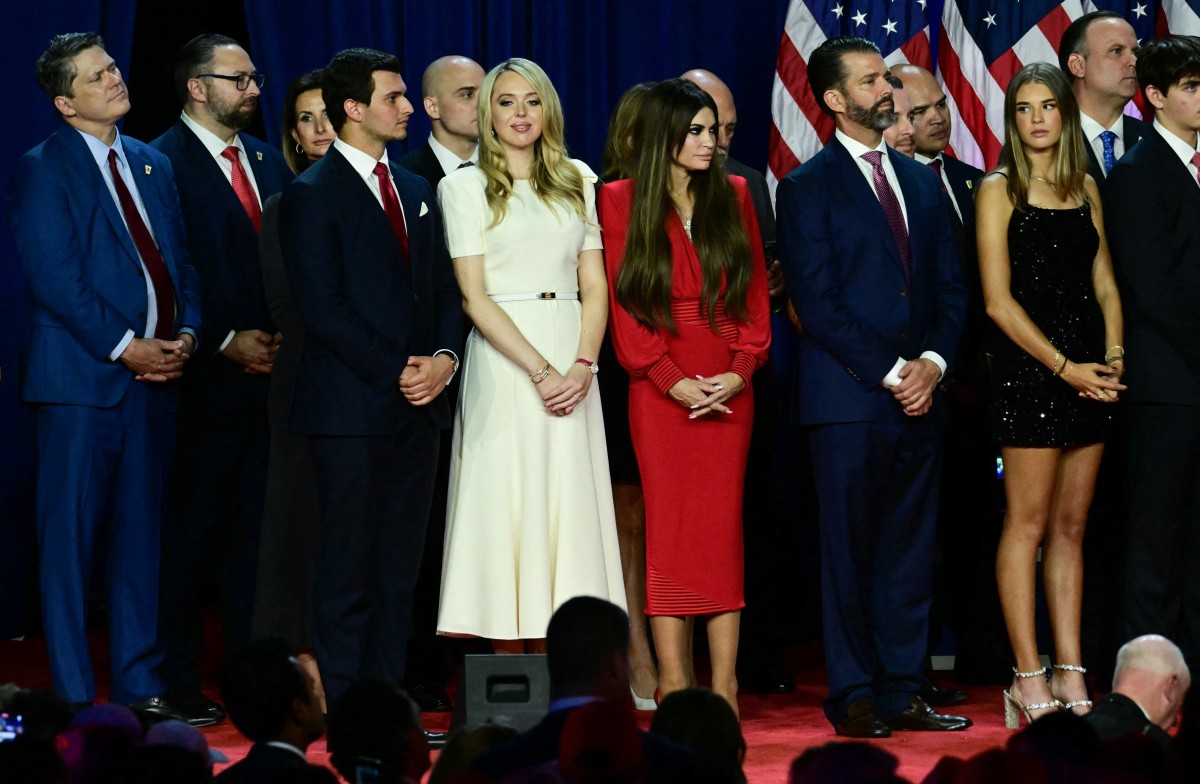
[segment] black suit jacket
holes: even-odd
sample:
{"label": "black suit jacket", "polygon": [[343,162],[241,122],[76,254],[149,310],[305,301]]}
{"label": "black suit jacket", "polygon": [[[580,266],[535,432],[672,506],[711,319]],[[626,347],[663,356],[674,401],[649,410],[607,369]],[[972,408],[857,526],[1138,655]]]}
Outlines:
{"label": "black suit jacket", "polygon": [[250,750],[244,759],[228,768],[216,777],[217,784],[284,784],[290,780],[290,775],[309,767],[308,763],[293,752],[263,743],[257,743]]}
{"label": "black suit jacket", "polygon": [[740,176],[746,180],[748,189],[753,203],[760,230],[760,234],[764,243],[773,243],[776,238],[775,215],[769,188],[764,175],[760,172],[732,158],[725,158],[725,169],[728,174]]}
{"label": "black suit jacket", "polygon": [[[1122,115],[1123,126],[1122,130],[1125,155],[1129,154],[1138,141],[1152,131],[1152,125],[1127,115]],[[1102,170],[1101,162],[1097,158],[1091,145],[1085,137],[1084,144],[1088,157],[1088,172],[1098,184],[1103,183],[1106,178]]]}
{"label": "black suit jacket", "polygon": [[985,174],[982,170],[947,155],[942,155],[943,167],[950,184],[954,199],[961,213],[961,244],[959,250],[963,281],[967,295],[967,308],[963,336],[959,346],[958,365],[960,373],[970,374],[974,368],[970,366],[971,358],[981,357],[984,349],[983,336],[991,323],[984,308],[976,242],[975,189]]}
{"label": "black suit jacket", "polygon": [[406,219],[412,272],[407,269],[383,209],[364,181],[337,148],[333,149],[301,175],[284,191],[280,213],[280,232],[284,264],[306,332],[294,395],[292,426],[300,432],[316,435],[364,436],[393,434],[402,431],[413,416],[428,416],[434,425],[445,429],[452,421],[445,394],[423,407],[409,405],[398,388],[398,379],[410,356],[428,356],[444,348],[461,357],[463,341],[461,299],[446,249],[441,217],[432,190],[424,180],[392,163],[391,172]]}
{"label": "black suit jacket", "polygon": [[436,196],[437,188],[445,173],[430,144],[427,141],[418,148],[407,153],[398,159],[397,163],[402,167],[425,179]]}
{"label": "black suit jacket", "polygon": [[[224,173],[198,137],[180,120],[151,144],[171,160],[184,218],[192,261],[200,277],[201,298],[205,315],[199,350],[184,375],[185,410],[195,406],[214,410],[235,411],[265,409],[269,376],[245,374],[244,368],[217,353],[230,330],[259,329],[272,334],[277,330],[267,309],[259,260],[259,236]],[[293,177],[279,151],[252,137],[240,133],[262,202],[281,190]]]}
{"label": "black suit jacket", "polygon": [[1123,380],[1129,387],[1127,394],[1132,402],[1200,406],[1200,219],[1200,188],[1185,165],[1158,132],[1152,129],[1135,148],[1125,154],[1103,184],[1106,231],[1122,299],[1129,370]]}
{"label": "black suit jacket", "polygon": [[1122,694],[1113,692],[1096,701],[1092,711],[1084,715],[1084,719],[1090,724],[1100,738],[1105,741],[1133,733],[1144,734],[1165,746],[1170,744],[1170,736],[1158,726],[1151,723],[1136,702]]}

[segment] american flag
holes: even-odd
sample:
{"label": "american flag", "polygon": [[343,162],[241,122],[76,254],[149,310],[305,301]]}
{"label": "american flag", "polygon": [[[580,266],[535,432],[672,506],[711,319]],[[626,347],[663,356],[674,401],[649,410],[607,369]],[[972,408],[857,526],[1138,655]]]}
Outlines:
{"label": "american flag", "polygon": [[[833,121],[821,112],[811,94],[806,75],[807,57],[827,38],[854,34],[875,42],[889,65],[909,61],[933,70],[944,87],[954,119],[951,147],[956,156],[983,168],[994,166],[1003,142],[1003,93],[1013,75],[1026,64],[1040,61],[1057,62],[1057,46],[1062,34],[1073,19],[1095,10],[1115,10],[1130,22],[1140,43],[1167,33],[1200,35],[1200,0],[926,0],[792,0],[781,39],[772,97],[772,118],[768,180],[772,186],[800,163],[818,152],[833,132]],[[1136,106],[1131,105],[1128,112],[1138,114]]]}

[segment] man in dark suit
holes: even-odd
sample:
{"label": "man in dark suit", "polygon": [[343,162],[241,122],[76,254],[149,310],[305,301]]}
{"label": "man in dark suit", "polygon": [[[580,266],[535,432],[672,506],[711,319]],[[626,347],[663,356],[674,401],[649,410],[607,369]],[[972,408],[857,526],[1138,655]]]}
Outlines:
{"label": "man in dark suit", "polygon": [[1101,184],[1115,163],[1150,130],[1147,124],[1122,113],[1137,92],[1136,64],[1138,43],[1132,26],[1116,11],[1098,11],[1082,15],[1071,23],[1063,33],[1058,51],[1059,66],[1069,78],[1081,112],[1081,124],[1089,160],[1089,174]]}
{"label": "man in dark suit", "polygon": [[887,737],[892,730],[960,730],[972,724],[966,718],[937,714],[917,695],[923,680],[942,434],[941,405],[937,385],[956,354],[966,303],[949,211],[935,175],[928,168],[886,147],[881,132],[895,120],[887,67],[874,44],[860,37],[830,38],[813,52],[807,67],[813,96],[837,126],[835,140],[781,182],[778,192],[780,254],[794,307],[805,330],[800,342],[798,405],[801,424],[809,426],[820,518],[825,645],[829,690],[824,712],[839,734],[855,737]]}
{"label": "man in dark suit", "polygon": [[172,161],[188,233],[191,256],[200,275],[202,299],[209,314],[201,343],[206,346],[184,386],[175,469],[179,480],[171,501],[173,513],[164,534],[162,638],[165,650],[163,677],[180,703],[204,706],[220,717],[219,706],[201,697],[195,664],[203,653],[201,606],[205,588],[217,584],[227,648],[249,641],[268,449],[267,391],[277,337],[264,298],[258,242],[262,203],[292,178],[280,152],[240,132],[254,118],[262,79],[245,50],[229,37],[208,34],[190,40],[178,54],[173,81],[184,108],[178,122],[152,144]]}
{"label": "man in dark suit", "polygon": [[312,676],[291,656],[287,645],[280,639],[252,642],[227,657],[222,667],[221,696],[232,722],[242,734],[254,743],[245,758],[225,770],[216,780],[221,784],[279,784],[309,767],[306,756],[307,747],[324,734],[325,720]]}
{"label": "man in dark suit", "polygon": [[178,379],[195,348],[200,322],[198,281],[188,259],[184,229],[169,160],[148,146],[119,134],[116,126],[131,106],[121,74],[96,33],[57,35],[38,59],[36,76],[66,124],[15,164],[9,199],[13,233],[32,295],[32,325],[25,351],[22,399],[35,408],[38,436],[37,517],[42,608],[54,689],[69,702],[91,704],[96,694],[87,638],[87,602],[95,560],[105,562],[110,613],[111,701],[136,705],[178,719],[196,718],[164,708],[156,666],[162,657],[156,643],[160,531],[178,406]]}
{"label": "man in dark suit", "polygon": [[397,58],[371,49],[352,49],[336,54],[323,74],[322,86],[329,118],[338,135],[329,152],[286,189],[281,202],[280,227],[284,262],[307,334],[294,393],[292,425],[312,438],[322,526],[314,603],[315,650],[330,701],[362,675],[377,675],[403,681],[414,585],[418,574],[438,452],[439,430],[450,426],[452,416],[442,391],[455,373],[463,341],[461,301],[444,242],[443,228],[433,192],[423,179],[387,162],[386,143],[404,138],[411,111]]}
{"label": "man in dark suit", "polygon": [[[944,90],[930,71],[910,63],[892,67],[911,103],[916,161],[933,170],[949,200],[967,299],[966,317],[953,372],[944,384],[946,408],[945,437],[938,531],[942,561],[935,568],[930,644],[934,644],[947,622],[956,636],[955,667],[957,678],[970,682],[1009,682],[1010,658],[994,575],[994,561],[1002,524],[997,496],[996,453],[990,434],[988,367],[984,339],[990,324],[983,303],[975,237],[974,188],[985,172],[947,154],[953,122]],[[931,704],[948,704],[940,695],[925,693]],[[951,690],[956,701],[967,698],[964,692]]]}
{"label": "man in dark suit", "polygon": [[1143,734],[1166,746],[1170,741],[1169,730],[1176,724],[1191,682],[1190,671],[1178,647],[1161,635],[1144,635],[1128,642],[1118,652],[1112,692],[1097,701],[1094,708],[1083,718],[1096,730],[1102,741],[1133,733]]}
{"label": "man in dark suit", "polygon": [[[605,700],[628,709],[630,705],[629,670],[629,618],[621,608],[607,601],[593,597],[577,597],[567,601],[555,611],[547,627],[546,646],[551,698],[548,714],[531,729],[483,755],[474,765],[474,769],[497,781],[510,774],[558,759],[561,736],[569,718],[576,708],[596,701]],[[650,774],[679,769],[691,762],[691,755],[686,748],[645,733],[640,733]]]}
{"label": "man in dark suit", "polygon": [[[423,106],[432,126],[427,143],[399,158],[399,165],[424,178],[435,194],[442,178],[458,169],[478,163],[478,124],[477,107],[480,87],[485,74],[481,66],[465,56],[451,55],[437,59],[427,67],[422,79]],[[442,433],[438,466],[421,570],[414,592],[414,634],[409,643],[409,675],[406,682],[409,693],[423,711],[448,710],[451,704],[444,685],[454,671],[454,657],[447,639],[437,636],[436,631],[448,492],[451,433],[448,429]],[[449,406],[454,407],[457,390],[452,386],[446,390]]]}
{"label": "man in dark suit", "polygon": [[[1114,169],[1105,185],[1105,224],[1122,300],[1129,371],[1125,380],[1129,388],[1129,537],[1126,549],[1124,628],[1126,638],[1148,633],[1166,634],[1178,642],[1191,666],[1200,666],[1200,484],[1196,480],[1200,465],[1200,283],[1200,184],[1197,180],[1197,135],[1200,128],[1200,38],[1174,35],[1147,44],[1139,55],[1138,76],[1147,101],[1157,111],[1152,130]],[[1109,358],[1126,354],[1124,350],[1110,349]]]}
{"label": "man in dark suit", "polygon": [[460,168],[478,163],[478,124],[477,109],[479,90],[485,74],[483,69],[478,63],[464,56],[452,55],[439,58],[429,65],[423,76],[421,86],[424,108],[430,120],[431,134],[425,144],[401,157],[398,164],[424,178],[436,194],[437,187],[443,177]]}

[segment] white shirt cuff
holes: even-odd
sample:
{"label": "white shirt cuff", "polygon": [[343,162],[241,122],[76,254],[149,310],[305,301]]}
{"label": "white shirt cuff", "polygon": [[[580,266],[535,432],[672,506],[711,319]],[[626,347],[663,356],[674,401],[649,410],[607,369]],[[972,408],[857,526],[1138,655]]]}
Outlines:
{"label": "white shirt cuff", "polygon": [[938,353],[931,351],[924,351],[920,356],[920,358],[930,360],[939,367],[941,374],[939,377],[939,382],[945,375],[947,368],[947,364],[943,358]]}
{"label": "white shirt cuff", "polygon": [[221,344],[218,351],[222,353],[232,340],[236,333],[235,329],[230,331]]}
{"label": "white shirt cuff", "polygon": [[125,335],[108,357],[112,361],[117,361],[123,352],[136,336],[132,329],[128,329]]}
{"label": "white shirt cuff", "polygon": [[892,368],[885,376],[882,381],[882,385],[886,388],[890,389],[901,384],[902,380],[898,373],[901,368],[906,364],[907,360],[902,357],[900,357]]}

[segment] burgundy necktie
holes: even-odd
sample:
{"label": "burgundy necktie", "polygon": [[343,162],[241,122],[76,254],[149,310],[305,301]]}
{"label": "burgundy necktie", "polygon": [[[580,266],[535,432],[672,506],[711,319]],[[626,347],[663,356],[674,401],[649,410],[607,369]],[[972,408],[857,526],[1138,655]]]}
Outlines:
{"label": "burgundy necktie", "polygon": [[1197,180],[1200,185],[1200,151],[1198,151],[1193,154],[1191,161],[1193,165],[1197,168]]}
{"label": "burgundy necktie", "polygon": [[940,158],[933,158],[927,165],[932,168],[937,176],[939,185],[943,192],[949,192],[942,176],[942,169],[943,163]]}
{"label": "burgundy necktie", "polygon": [[245,170],[240,162],[239,149],[235,146],[229,146],[222,152],[222,156],[230,161],[232,167],[231,178],[234,191],[256,231],[260,231],[261,221],[261,208],[253,187]]}
{"label": "burgundy necktie", "polygon": [[158,248],[139,212],[128,188],[118,171],[116,150],[110,148],[108,160],[113,182],[126,223],[137,250],[152,282],[157,313],[157,319],[154,337],[163,340],[171,339],[175,320],[175,300],[173,287],[166,265]]}
{"label": "burgundy necktie", "polygon": [[379,181],[380,191],[386,215],[394,233],[406,266],[411,269],[411,264],[409,256],[408,237],[400,204],[392,185],[387,166],[383,162],[378,162],[373,170]]}
{"label": "burgundy necktie", "polygon": [[881,162],[883,153],[879,151],[870,151],[861,156],[870,163],[873,169],[873,181],[876,193],[898,248],[906,280],[911,281],[910,254],[910,239],[901,206],[887,178]]}

